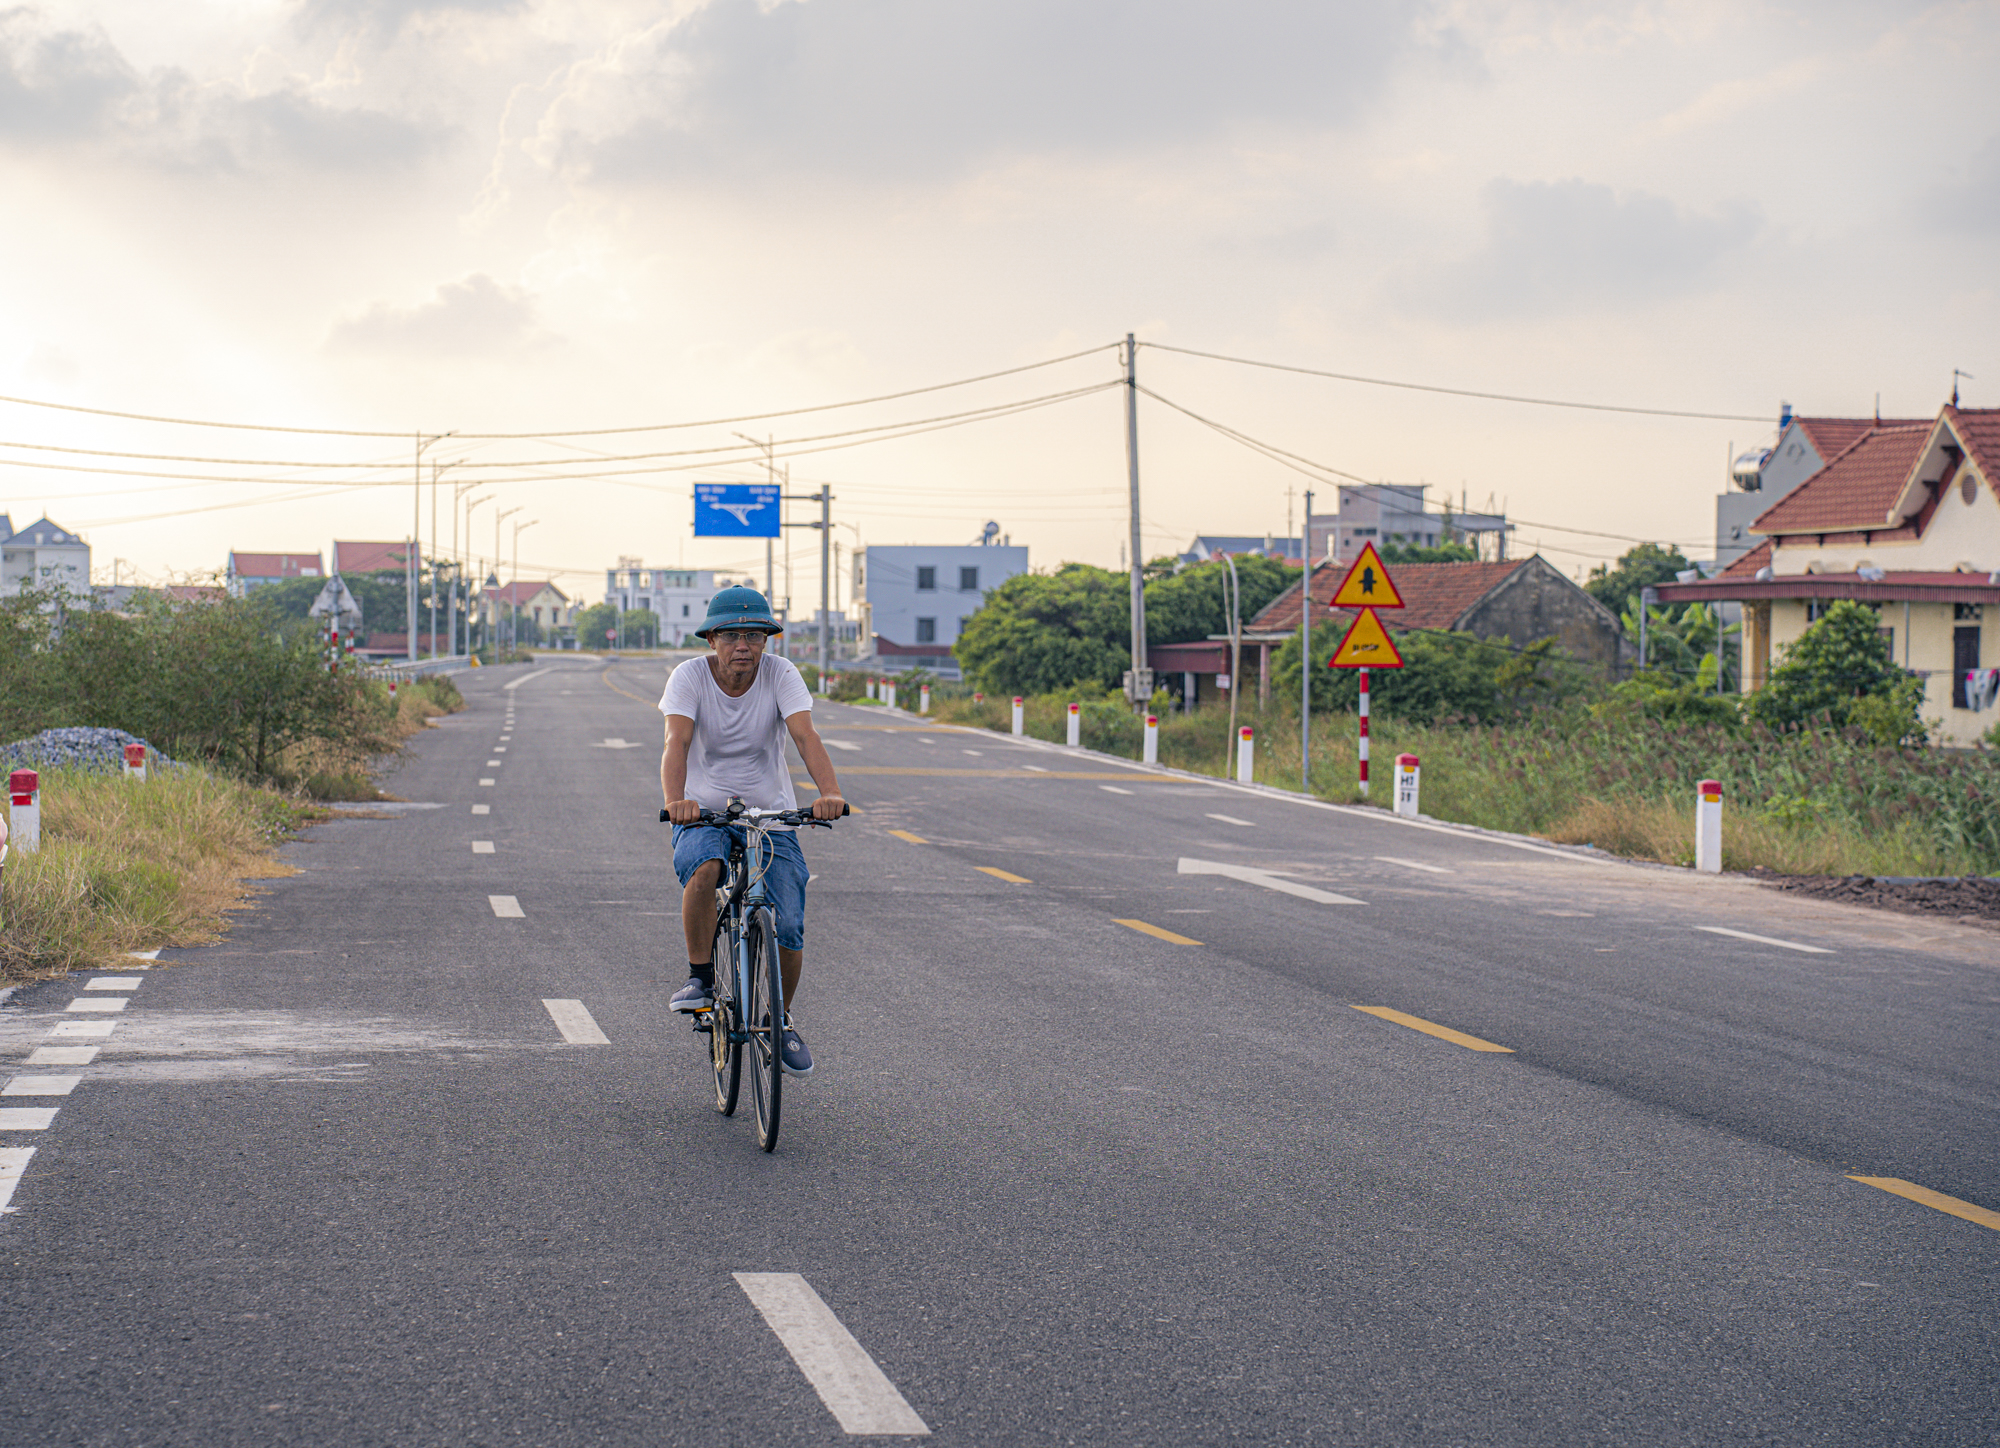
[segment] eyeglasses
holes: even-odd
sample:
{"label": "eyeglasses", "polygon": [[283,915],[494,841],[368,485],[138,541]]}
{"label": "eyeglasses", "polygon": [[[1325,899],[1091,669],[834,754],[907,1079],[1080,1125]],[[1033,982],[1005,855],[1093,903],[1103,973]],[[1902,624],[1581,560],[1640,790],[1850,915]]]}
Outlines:
{"label": "eyeglasses", "polygon": [[761,630],[733,630],[713,632],[710,636],[711,642],[726,645],[733,645],[745,643],[761,645],[767,641],[767,634]]}

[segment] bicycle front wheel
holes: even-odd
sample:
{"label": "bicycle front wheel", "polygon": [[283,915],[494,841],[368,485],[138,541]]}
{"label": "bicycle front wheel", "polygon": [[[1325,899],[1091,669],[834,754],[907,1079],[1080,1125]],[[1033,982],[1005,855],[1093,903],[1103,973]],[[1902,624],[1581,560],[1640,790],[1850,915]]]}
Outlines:
{"label": "bicycle front wheel", "polygon": [[750,963],[750,996],[745,1013],[753,1101],[755,1106],[759,1144],[766,1153],[774,1150],[778,1135],[783,1074],[780,1050],[785,1021],[781,970],[772,911],[762,907],[753,914],[747,933]]}
{"label": "bicycle front wheel", "polygon": [[726,920],[719,922],[712,947],[711,960],[716,978],[716,1001],[711,1013],[710,1039],[716,1108],[725,1116],[732,1116],[738,1101],[742,1060],[742,1042],[738,1039],[740,1003],[735,1002],[733,984],[736,974],[735,942]]}

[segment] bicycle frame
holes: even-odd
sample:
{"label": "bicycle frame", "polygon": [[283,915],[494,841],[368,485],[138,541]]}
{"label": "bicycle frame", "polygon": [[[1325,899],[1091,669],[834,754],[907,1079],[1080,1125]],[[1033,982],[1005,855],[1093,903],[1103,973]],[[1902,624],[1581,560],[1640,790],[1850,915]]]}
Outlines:
{"label": "bicycle frame", "polygon": [[[764,881],[769,861],[768,827],[749,817],[742,817],[722,827],[730,833],[731,849],[726,864],[727,876],[718,889],[723,898],[718,915],[727,922],[733,959],[730,974],[730,998],[733,1003],[747,1003],[750,999],[750,961],[747,925],[751,912],[760,906],[771,906]],[[729,1040],[738,1043],[748,1042],[748,1032],[740,1010],[726,1013],[731,1025]]]}

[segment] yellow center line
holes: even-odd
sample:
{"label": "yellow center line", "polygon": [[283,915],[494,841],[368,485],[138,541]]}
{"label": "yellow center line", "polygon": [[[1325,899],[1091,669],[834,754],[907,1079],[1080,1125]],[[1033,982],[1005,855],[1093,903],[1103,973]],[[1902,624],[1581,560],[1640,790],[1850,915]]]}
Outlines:
{"label": "yellow center line", "polygon": [[1475,1051],[1495,1053],[1513,1053],[1513,1049],[1492,1043],[1438,1024],[1386,1007],[1355,1005],[1354,1009],[1456,1044]]}
{"label": "yellow center line", "polygon": [[839,771],[842,776],[911,776],[977,779],[1002,778],[1021,782],[1062,779],[1081,780],[1109,780],[1134,782],[1185,783],[1175,777],[1134,772],[1105,772],[1041,770],[1026,772],[1010,769],[984,769],[842,765]]}
{"label": "yellow center line", "polygon": [[1027,884],[1033,882],[1028,879],[995,867],[981,866],[976,866],[975,869],[1001,880],[1010,883]]}
{"label": "yellow center line", "polygon": [[1184,945],[1199,946],[1202,942],[1177,934],[1146,922],[1134,919],[1116,919],[1115,923],[1171,943]]}
{"label": "yellow center line", "polygon": [[601,681],[605,683],[611,690],[637,702],[651,706],[657,707],[657,700],[642,697],[634,694],[611,681],[612,666],[607,666],[600,676]]}
{"label": "yellow center line", "polygon": [[893,829],[886,832],[893,836],[914,844],[925,844],[929,843],[926,839],[908,831]]}
{"label": "yellow center line", "polygon": [[1937,1210],[1992,1229],[2000,1230],[2000,1213],[1901,1179],[1886,1177],[1850,1176],[1851,1180],[1866,1184]]}

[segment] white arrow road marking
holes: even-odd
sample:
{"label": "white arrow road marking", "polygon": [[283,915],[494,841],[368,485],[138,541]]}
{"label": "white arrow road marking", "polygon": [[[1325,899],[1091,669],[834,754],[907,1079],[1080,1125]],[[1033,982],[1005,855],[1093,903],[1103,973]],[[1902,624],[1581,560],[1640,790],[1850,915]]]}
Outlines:
{"label": "white arrow road marking", "polygon": [[524,918],[524,912],[518,902],[517,898],[511,895],[488,895],[489,904],[495,916],[501,918]]}
{"label": "white arrow road marking", "polygon": [[1773,938],[1718,926],[1694,926],[1695,929],[1728,937],[1805,953],[1835,953],[1830,949]]}
{"label": "white arrow road marking", "polygon": [[67,1096],[83,1078],[79,1075],[67,1074],[63,1075],[23,1075],[12,1078],[4,1088],[0,1088],[0,1096]]}
{"label": "white arrow road marking", "polygon": [[641,742],[630,742],[618,737],[609,737],[599,743],[590,746],[596,748],[617,749],[642,748],[649,747]]}
{"label": "white arrow road marking", "polygon": [[35,1152],[35,1148],[0,1148],[0,1213],[10,1212],[16,1209],[8,1205],[18,1183]]}
{"label": "white arrow road marking", "polygon": [[822,741],[830,747],[852,752],[858,752],[862,749],[861,745],[848,741],[833,739],[826,739]]}
{"label": "white arrow road marking", "polygon": [[569,999],[543,999],[542,1003],[566,1042],[573,1044],[609,1044],[608,1040],[581,1001]]}
{"label": "white arrow road marking", "polygon": [[801,1275],[790,1273],[737,1273],[733,1276],[848,1435],[929,1435],[927,1426],[864,1349]]}
{"label": "white arrow road marking", "polygon": [[1431,873],[1454,873],[1451,870],[1403,858],[1373,856],[1377,861],[1395,864],[1408,868]]}
{"label": "white arrow road marking", "polygon": [[0,1108],[0,1130],[45,1130],[51,1126],[59,1108]]}
{"label": "white arrow road marking", "polygon": [[1303,885],[1281,878],[1277,873],[1240,865],[1212,862],[1182,857],[1179,861],[1177,873],[1185,875],[1217,875],[1232,878],[1322,904],[1361,905],[1366,903],[1353,898]]}

